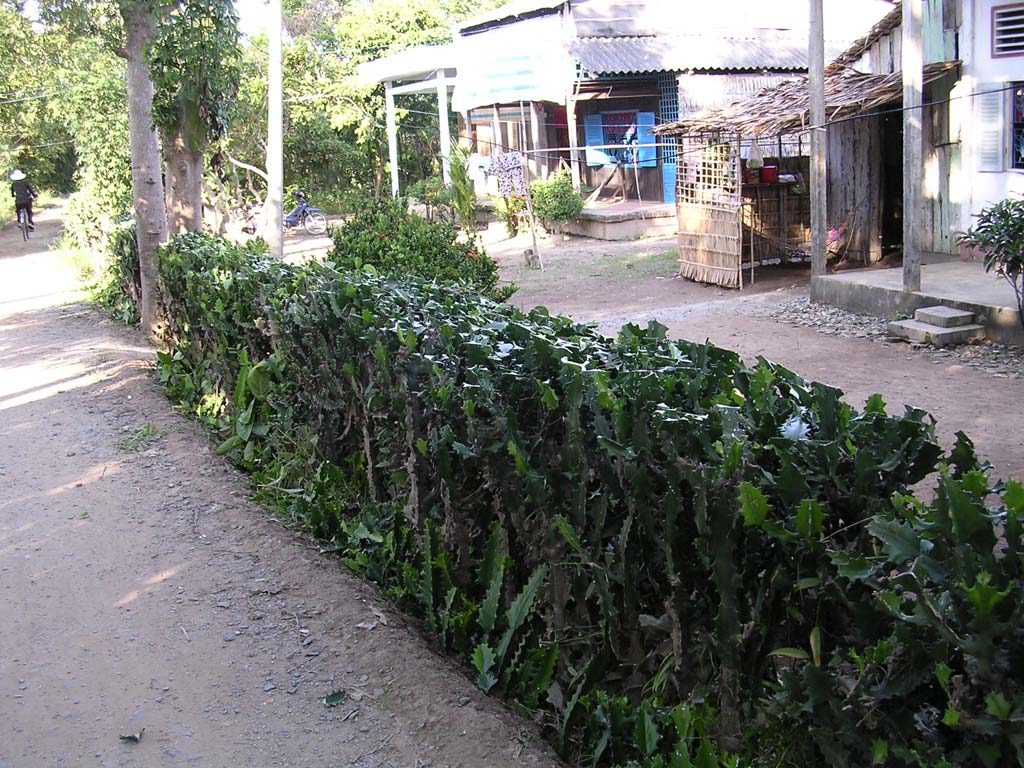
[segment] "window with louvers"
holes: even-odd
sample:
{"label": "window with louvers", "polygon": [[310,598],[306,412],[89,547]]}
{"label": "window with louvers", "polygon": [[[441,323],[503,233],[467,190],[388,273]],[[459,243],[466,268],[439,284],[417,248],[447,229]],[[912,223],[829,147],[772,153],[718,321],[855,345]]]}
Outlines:
{"label": "window with louvers", "polygon": [[1019,56],[1024,56],[1024,4],[996,6],[992,10],[992,57]]}
{"label": "window with louvers", "polygon": [[1011,91],[1011,102],[1012,108],[1011,112],[1010,139],[1011,154],[1010,163],[1012,168],[1019,169],[1024,169],[1024,82],[1015,82]]}

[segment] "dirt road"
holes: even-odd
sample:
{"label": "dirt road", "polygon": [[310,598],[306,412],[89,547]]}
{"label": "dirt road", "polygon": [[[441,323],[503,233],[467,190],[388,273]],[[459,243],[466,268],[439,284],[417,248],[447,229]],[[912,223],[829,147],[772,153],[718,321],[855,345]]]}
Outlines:
{"label": "dirt road", "polygon": [[[59,227],[53,212],[39,216],[39,231],[26,249],[15,229],[0,230],[0,768],[71,766],[200,766],[214,768],[281,766],[553,766],[557,763],[530,725],[478,691],[452,661],[441,657],[372,587],[347,573],[335,559],[320,556],[313,541],[284,529],[265,510],[249,503],[247,481],[210,452],[206,438],[174,411],[151,376],[152,351],[141,337],[80,304],[74,281],[43,248]],[[324,707],[324,695],[345,690],[347,699],[334,708]],[[118,739],[142,731],[138,745]]]}

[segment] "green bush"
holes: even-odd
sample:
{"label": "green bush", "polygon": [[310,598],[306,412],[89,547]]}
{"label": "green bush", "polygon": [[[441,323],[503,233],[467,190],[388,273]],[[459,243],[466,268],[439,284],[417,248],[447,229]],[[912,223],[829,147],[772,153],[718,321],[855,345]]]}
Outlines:
{"label": "green bush", "polygon": [[[914,408],[892,417],[877,395],[858,413],[831,387],[811,383],[764,359],[747,367],[736,354],[707,345],[668,340],[663,326],[625,327],[617,341],[539,308],[526,314],[464,288],[339,270],[333,263],[291,267],[205,236],[177,238],[160,256],[161,279],[171,317],[159,371],[170,392],[222,432],[220,451],[252,470],[263,495],[330,544],[351,568],[381,581],[388,593],[421,616],[440,644],[471,664],[478,685],[539,712],[562,756],[596,766],[780,765],[995,766],[1018,764],[1024,756],[1023,486],[992,482],[963,434],[948,456],[936,444],[932,419]],[[934,476],[935,499],[924,503],[909,490]]]}
{"label": "green bush", "polygon": [[526,216],[527,210],[525,198],[512,194],[507,197],[491,197],[495,212],[504,223],[507,235],[511,238],[516,236],[524,224],[523,220]]}
{"label": "green bush", "polygon": [[429,222],[421,217],[407,212],[402,202],[388,199],[370,204],[333,231],[334,247],[327,258],[340,269],[370,270],[389,276],[409,276],[451,284],[463,284],[493,299],[504,300],[516,290],[514,286],[498,286],[498,266],[475,240],[460,240],[456,229],[450,224]]}
{"label": "green bush", "polygon": [[445,187],[440,177],[433,176],[409,185],[408,190],[408,197],[421,202],[426,206],[427,219],[432,222],[438,220],[451,222],[455,220],[452,191]]}
{"label": "green bush", "polygon": [[534,181],[530,187],[535,216],[547,225],[576,220],[583,210],[583,196],[573,188],[571,177],[567,171],[560,170],[545,180]]}
{"label": "green bush", "polygon": [[141,294],[141,278],[134,219],[116,224],[106,233],[101,245],[101,257],[105,267],[91,289],[92,299],[117,319],[126,324],[138,323]]}

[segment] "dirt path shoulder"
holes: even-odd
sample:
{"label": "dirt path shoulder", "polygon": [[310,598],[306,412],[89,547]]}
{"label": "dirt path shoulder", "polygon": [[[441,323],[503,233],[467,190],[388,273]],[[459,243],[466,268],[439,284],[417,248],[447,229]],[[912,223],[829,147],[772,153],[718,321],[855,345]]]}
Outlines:
{"label": "dirt path shoulder", "polygon": [[[249,502],[247,480],[211,453],[205,436],[173,410],[151,375],[152,352],[143,339],[79,303],[58,306],[77,295],[53,255],[39,250],[59,227],[52,215],[26,249],[5,231],[0,256],[0,760],[2,768],[69,766],[408,766],[555,766],[557,762],[529,724],[478,691],[451,660],[439,656],[406,618],[392,610],[373,587],[346,572],[337,560],[320,556],[314,541],[281,527],[266,510]],[[345,690],[347,699],[333,709],[324,707],[325,694]],[[138,745],[118,739],[145,729]]]}

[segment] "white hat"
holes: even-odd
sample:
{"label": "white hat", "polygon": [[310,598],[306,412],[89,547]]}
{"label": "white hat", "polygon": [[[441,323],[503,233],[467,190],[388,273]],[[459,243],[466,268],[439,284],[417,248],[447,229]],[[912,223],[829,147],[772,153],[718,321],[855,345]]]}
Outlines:
{"label": "white hat", "polygon": [[9,178],[12,181],[16,181],[21,180],[26,178],[26,174],[19,169],[15,169],[10,173]]}

